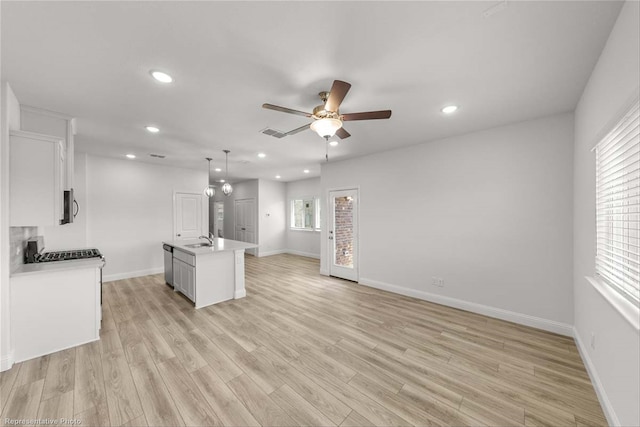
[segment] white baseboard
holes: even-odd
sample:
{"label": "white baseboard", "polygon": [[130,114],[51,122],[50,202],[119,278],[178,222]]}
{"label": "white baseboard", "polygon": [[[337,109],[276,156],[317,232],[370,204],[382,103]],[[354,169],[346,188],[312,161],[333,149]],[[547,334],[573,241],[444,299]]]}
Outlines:
{"label": "white baseboard", "polygon": [[244,298],[246,295],[246,289],[242,289],[242,290],[235,291],[234,295],[234,299]]}
{"label": "white baseboard", "polygon": [[286,249],[286,253],[290,254],[295,255],[312,258],[316,259],[320,259],[320,254],[306,252],[290,249]]}
{"label": "white baseboard", "polygon": [[589,356],[587,349],[582,341],[578,332],[574,326],[573,331],[573,336],[577,346],[580,355],[586,368],[597,395],[598,399],[600,403],[608,423],[611,426],[621,426],[620,422],[606,393],[605,389],[600,380],[594,365]]}
{"label": "white baseboard", "polygon": [[161,267],[151,269],[134,271],[130,272],[120,273],[105,275],[103,277],[103,282],[113,281],[144,276],[163,273],[165,268]]}
{"label": "white baseboard", "polygon": [[330,276],[330,274],[329,270],[324,269],[320,269],[319,273],[322,275],[326,276]]}
{"label": "white baseboard", "polygon": [[2,356],[0,359],[0,372],[8,370],[13,366],[14,362],[13,357],[13,353],[11,352]]}
{"label": "white baseboard", "polygon": [[548,331],[567,336],[573,336],[573,329],[572,325],[502,309],[462,300],[412,289],[364,278],[360,278],[359,283],[371,287],[395,293],[420,299],[456,308],[528,326]]}
{"label": "white baseboard", "polygon": [[94,338],[68,346],[60,347],[56,349],[42,353],[37,354],[22,358],[19,358],[19,360],[15,360],[14,363],[18,363],[44,356],[50,354],[77,347],[93,342],[101,340],[98,332],[98,337]]}
{"label": "white baseboard", "polygon": [[263,257],[281,254],[289,254],[318,259],[320,259],[320,255],[318,254],[300,251],[289,249],[279,249],[281,250],[263,251],[259,251],[258,257]]}
{"label": "white baseboard", "polygon": [[263,257],[287,253],[287,250],[283,249],[278,249],[280,250],[264,251],[258,250],[258,257]]}

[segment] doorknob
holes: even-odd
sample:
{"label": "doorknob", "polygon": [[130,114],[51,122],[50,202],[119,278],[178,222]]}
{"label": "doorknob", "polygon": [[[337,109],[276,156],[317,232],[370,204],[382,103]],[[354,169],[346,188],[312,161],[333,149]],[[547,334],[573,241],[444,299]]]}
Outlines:
{"label": "doorknob", "polygon": [[176,236],[180,237],[182,235],[180,234],[176,234]]}

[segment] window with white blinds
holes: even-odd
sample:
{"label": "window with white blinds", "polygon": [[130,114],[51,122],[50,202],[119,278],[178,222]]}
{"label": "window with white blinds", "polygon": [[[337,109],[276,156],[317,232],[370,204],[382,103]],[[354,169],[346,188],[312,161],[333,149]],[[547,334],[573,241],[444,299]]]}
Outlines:
{"label": "window with white blinds", "polygon": [[637,101],[629,112],[619,122],[595,147],[596,155],[596,272],[604,282],[615,289],[632,302],[639,306],[640,296],[639,286],[640,280],[640,160],[639,105]]}

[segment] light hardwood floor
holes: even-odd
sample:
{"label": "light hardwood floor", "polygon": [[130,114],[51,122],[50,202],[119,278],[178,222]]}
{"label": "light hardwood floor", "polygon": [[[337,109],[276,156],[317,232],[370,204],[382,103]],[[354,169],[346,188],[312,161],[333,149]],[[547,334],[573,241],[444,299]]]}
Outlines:
{"label": "light hardwood floor", "polygon": [[247,297],[198,310],[164,284],[160,275],[104,283],[103,321],[100,341],[25,362],[0,375],[1,419],[65,418],[82,420],[82,425],[149,426],[205,425],[256,426],[364,426],[438,425],[557,426],[607,425],[573,339],[558,335],[358,285],[347,281],[320,276],[318,261],[286,254],[263,258],[246,257]]}

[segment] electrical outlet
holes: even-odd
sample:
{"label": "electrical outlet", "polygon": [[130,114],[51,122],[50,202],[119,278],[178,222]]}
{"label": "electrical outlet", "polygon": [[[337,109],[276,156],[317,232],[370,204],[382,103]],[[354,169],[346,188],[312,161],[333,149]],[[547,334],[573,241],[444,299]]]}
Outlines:
{"label": "electrical outlet", "polygon": [[439,278],[438,281],[438,286],[440,287],[444,287],[444,280],[443,278]]}
{"label": "electrical outlet", "polygon": [[438,278],[434,276],[432,278],[432,286],[437,286],[435,287],[439,286],[438,283]]}
{"label": "electrical outlet", "polygon": [[590,345],[593,350],[595,350],[595,344],[596,336],[594,332],[591,333],[591,338]]}

